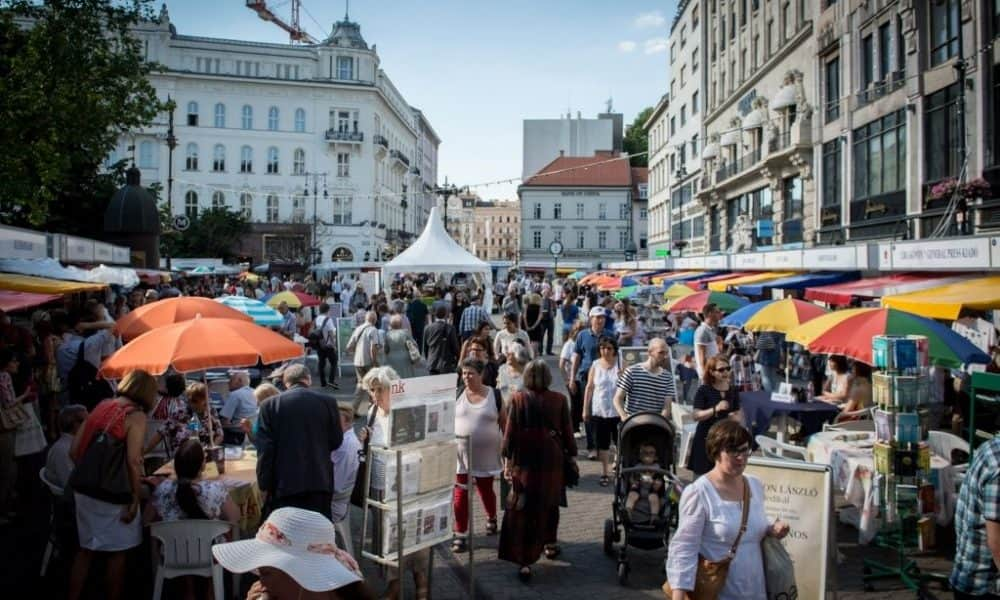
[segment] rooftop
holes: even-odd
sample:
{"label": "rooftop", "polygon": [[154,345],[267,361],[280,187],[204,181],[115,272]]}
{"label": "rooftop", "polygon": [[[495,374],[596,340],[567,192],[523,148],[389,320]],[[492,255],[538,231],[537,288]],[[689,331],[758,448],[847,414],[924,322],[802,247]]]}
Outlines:
{"label": "rooftop", "polygon": [[632,175],[627,158],[616,159],[611,152],[600,152],[591,157],[568,157],[560,156],[541,169],[538,173],[524,181],[521,187],[550,187],[554,186],[571,187],[579,186],[602,187],[628,187],[632,185]]}

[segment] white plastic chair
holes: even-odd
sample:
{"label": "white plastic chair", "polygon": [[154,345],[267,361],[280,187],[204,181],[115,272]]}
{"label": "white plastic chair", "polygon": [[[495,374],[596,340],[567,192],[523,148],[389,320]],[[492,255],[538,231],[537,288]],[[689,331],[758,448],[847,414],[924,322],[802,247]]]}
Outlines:
{"label": "white plastic chair", "polygon": [[156,569],[153,596],[153,600],[160,600],[164,580],[187,575],[192,575],[212,578],[215,599],[224,599],[224,574],[222,566],[215,562],[211,550],[216,538],[231,531],[236,536],[235,528],[228,522],[216,520],[180,520],[168,522],[157,522],[150,525],[151,536],[161,542],[159,564],[155,565]]}
{"label": "white plastic chair", "polygon": [[687,461],[693,445],[693,440],[697,427],[697,423],[692,421],[683,425],[680,429],[681,433],[680,444],[679,461],[677,465],[682,467],[687,465]]}
{"label": "white plastic chair", "polygon": [[[334,523],[335,531],[341,542],[340,546],[350,554],[354,556],[350,521],[351,505],[348,503],[348,510],[344,517],[341,521]],[[352,490],[348,489],[340,494],[334,496],[332,500],[337,501],[350,500]]]}
{"label": "white plastic chair", "polygon": [[956,449],[964,451],[966,454],[971,456],[970,446],[968,441],[950,432],[933,430],[928,432],[927,442],[930,449],[933,453],[951,462],[952,451]]}
{"label": "white plastic chair", "polygon": [[783,460],[793,460],[803,462],[807,461],[806,448],[778,441],[763,435],[757,435],[755,439],[762,453],[765,457]]}
{"label": "white plastic chair", "polygon": [[40,479],[49,490],[53,497],[50,513],[48,541],[44,553],[40,572],[40,576],[44,577],[46,573],[48,564],[53,554],[58,548],[58,541],[55,529],[55,511],[56,503],[64,496],[64,488],[57,485],[50,480],[47,475],[46,468],[42,467],[39,472]]}
{"label": "white plastic chair", "polygon": [[861,417],[857,420],[845,421],[829,424],[824,424],[823,431],[847,431],[864,432],[875,431],[875,425],[872,416],[872,409],[869,408],[849,413],[843,413],[849,416],[854,416]]}

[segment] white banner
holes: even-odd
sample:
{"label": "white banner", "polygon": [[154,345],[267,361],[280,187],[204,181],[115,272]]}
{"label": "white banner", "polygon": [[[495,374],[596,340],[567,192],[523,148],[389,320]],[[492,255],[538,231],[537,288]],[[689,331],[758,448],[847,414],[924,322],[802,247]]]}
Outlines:
{"label": "white banner", "polygon": [[48,257],[48,238],[47,234],[9,227],[0,227],[0,257],[7,258],[35,259]]}
{"label": "white banner", "polygon": [[989,238],[950,238],[946,240],[903,242],[893,243],[891,247],[891,269],[896,270],[959,269],[965,270],[974,269],[988,269],[991,265],[991,243]]}
{"label": "white banner", "polygon": [[728,257],[725,255],[718,254],[720,255],[710,255],[705,257],[704,268],[715,270],[715,269],[722,270],[728,269]]}
{"label": "white banner", "polygon": [[761,270],[765,268],[764,254],[760,253],[749,253],[747,254],[736,254],[730,256],[730,268],[734,270]]}
{"label": "white banner", "polygon": [[868,268],[868,245],[844,246],[807,249],[803,251],[802,267],[806,269],[824,270],[857,269],[864,270]]}
{"label": "white banner", "polygon": [[112,261],[114,264],[129,265],[131,264],[131,253],[130,248],[121,246],[112,246]]}
{"label": "white banner", "polygon": [[793,562],[798,595],[802,599],[819,599],[827,596],[827,590],[833,587],[828,575],[837,573],[830,559],[836,554],[830,548],[836,548],[835,532],[831,519],[832,495],[832,481],[829,467],[825,465],[752,457],[745,473],[759,477],[765,488],[765,509],[769,521],[780,519],[789,524],[791,530],[783,543]]}
{"label": "white banner", "polygon": [[697,256],[695,257],[681,257],[673,259],[673,267],[675,270],[698,269],[705,269],[706,257],[702,256]]}
{"label": "white banner", "polygon": [[61,261],[73,263],[94,263],[94,241],[89,239],[66,235],[61,235],[61,247],[59,257]]}
{"label": "white banner", "polygon": [[765,253],[763,256],[764,266],[769,269],[802,269],[803,259],[801,250],[789,250],[787,251],[778,251]]}

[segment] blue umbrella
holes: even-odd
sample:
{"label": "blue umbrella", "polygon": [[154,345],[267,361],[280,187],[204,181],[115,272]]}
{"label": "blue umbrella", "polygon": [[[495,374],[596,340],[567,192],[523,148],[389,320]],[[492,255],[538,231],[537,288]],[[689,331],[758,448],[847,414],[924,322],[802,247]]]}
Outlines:
{"label": "blue umbrella", "polygon": [[278,327],[282,325],[284,319],[277,311],[259,300],[241,296],[224,296],[215,300],[250,316],[256,324],[266,327]]}

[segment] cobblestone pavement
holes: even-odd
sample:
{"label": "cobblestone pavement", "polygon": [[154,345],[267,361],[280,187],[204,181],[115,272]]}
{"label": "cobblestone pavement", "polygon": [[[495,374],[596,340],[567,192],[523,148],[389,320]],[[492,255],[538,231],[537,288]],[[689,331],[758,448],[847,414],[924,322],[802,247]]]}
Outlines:
{"label": "cobblestone pavement", "polygon": [[[525,584],[517,580],[515,565],[497,559],[498,536],[485,536],[485,514],[477,496],[473,501],[474,527],[472,569],[469,554],[453,554],[446,543],[438,547],[434,551],[432,582],[434,600],[469,598],[469,574],[474,578],[476,598],[509,599],[577,599],[582,592],[597,598],[662,598],[664,550],[644,551],[628,549],[631,569],[626,587],[617,583],[615,559],[603,555],[602,545],[604,521],[611,516],[611,490],[599,486],[600,463],[581,458],[581,485],[568,492],[568,507],[561,512],[559,535],[562,553],[556,560],[541,559],[534,567],[531,583]],[[862,582],[862,562],[865,558],[894,563],[894,556],[882,548],[858,546],[857,531],[850,526],[840,525],[837,532],[839,553],[844,557],[836,570],[835,588],[839,600],[897,600],[917,598],[917,594],[892,581],[876,584],[876,591],[864,593]],[[923,569],[948,573],[950,569],[950,550],[940,550],[928,556],[917,559]],[[370,561],[362,561],[366,575],[376,591],[383,589],[383,580]],[[353,388],[353,377],[343,379],[338,397],[348,398]],[[931,584],[932,598],[950,600],[953,596],[936,584]],[[360,511],[355,509],[351,519],[356,541],[360,532]],[[408,577],[407,598],[412,598],[412,581]],[[565,394],[565,387],[559,382],[555,389]],[[557,361],[549,357],[549,362],[554,369]]]}

